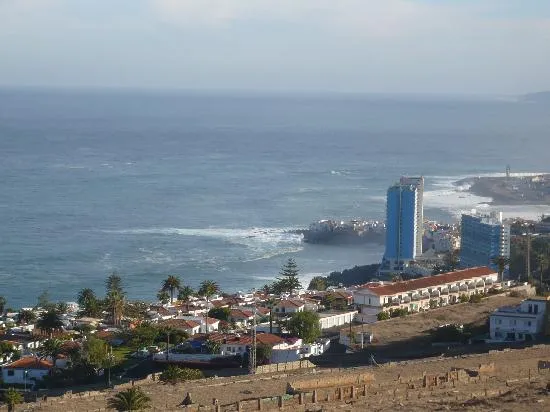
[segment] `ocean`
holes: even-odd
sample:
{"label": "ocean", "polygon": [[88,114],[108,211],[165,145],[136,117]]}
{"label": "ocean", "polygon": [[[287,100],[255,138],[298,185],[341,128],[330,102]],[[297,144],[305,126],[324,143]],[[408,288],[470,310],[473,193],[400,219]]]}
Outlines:
{"label": "ocean", "polygon": [[[451,222],[462,210],[486,206],[490,199],[474,197],[452,183],[465,176],[499,174],[510,164],[513,172],[548,172],[548,152],[550,148],[550,106],[504,99],[313,94],[309,95],[230,93],[0,89],[0,292],[12,307],[36,304],[36,297],[46,289],[53,300],[74,301],[80,288],[91,287],[100,295],[104,292],[104,278],[114,270],[121,274],[129,298],[153,300],[165,276],[175,274],[194,288],[204,279],[216,280],[225,291],[251,290],[273,280],[288,257],[297,260],[305,286],[314,275],[380,261],[384,249],[379,245],[329,246],[305,244],[289,230],[306,227],[313,221],[325,218],[346,219],[355,218],[384,219],[385,190],[402,175],[424,175],[426,179],[425,216]],[[536,216],[550,211],[547,205],[505,208],[507,214]]]}

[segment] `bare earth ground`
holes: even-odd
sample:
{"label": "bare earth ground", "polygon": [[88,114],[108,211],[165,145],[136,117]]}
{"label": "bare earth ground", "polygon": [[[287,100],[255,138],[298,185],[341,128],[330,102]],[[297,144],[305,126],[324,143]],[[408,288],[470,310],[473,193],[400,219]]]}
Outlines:
{"label": "bare earth ground", "polygon": [[[286,410],[334,411],[338,410],[353,411],[367,410],[386,411],[401,409],[414,411],[427,410],[470,410],[474,411],[513,410],[550,411],[550,399],[545,388],[550,379],[550,371],[538,372],[537,365],[539,360],[550,360],[550,345],[540,345],[532,348],[516,350],[498,351],[488,354],[393,363],[379,367],[368,367],[348,369],[318,369],[289,374],[235,378],[216,378],[197,382],[174,385],[166,385],[156,382],[149,382],[140,386],[151,396],[154,410],[177,410],[186,393],[190,392],[193,402],[204,405],[212,405],[212,399],[217,398],[222,406],[241,400],[259,397],[271,397],[285,394],[287,382],[301,376],[321,379],[325,376],[341,376],[363,372],[373,372],[375,381],[367,387],[368,396],[360,396],[354,400],[335,401],[332,394],[330,402],[325,402],[326,396],[325,391],[334,393],[333,389],[319,389],[319,404],[311,404],[311,395],[306,406],[287,406]],[[90,411],[105,410],[108,398],[117,391],[105,391],[93,398],[51,399],[39,405],[27,404],[27,410],[46,411]],[[456,385],[448,383],[436,388],[422,388],[422,374],[444,374],[454,368],[474,370],[482,363],[495,362],[495,375],[479,378],[474,377]],[[221,410],[237,410],[232,405]]]}
{"label": "bare earth ground", "polygon": [[363,330],[372,332],[374,336],[374,346],[378,346],[397,343],[403,341],[408,341],[412,339],[427,338],[430,330],[444,324],[473,324],[477,326],[481,326],[485,324],[490,314],[499,307],[517,305],[525,298],[517,297],[512,297],[501,295],[496,295],[488,298],[484,299],[479,303],[468,303],[451,305],[408,316],[375,323],[367,326],[354,328],[356,332]]}

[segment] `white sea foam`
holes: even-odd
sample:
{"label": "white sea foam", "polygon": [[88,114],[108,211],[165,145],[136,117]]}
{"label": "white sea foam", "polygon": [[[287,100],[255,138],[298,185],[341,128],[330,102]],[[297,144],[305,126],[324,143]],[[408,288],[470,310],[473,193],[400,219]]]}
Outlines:
{"label": "white sea foam", "polygon": [[[109,233],[132,235],[157,235],[197,237],[219,239],[231,244],[243,246],[247,248],[248,252],[242,260],[246,262],[272,258],[279,255],[298,252],[303,249],[302,242],[302,235],[296,234],[291,232],[295,228],[263,228],[259,227],[242,229],[224,228],[140,228],[121,230],[106,230],[102,232]],[[150,254],[151,261],[155,260],[159,261],[170,258],[156,254]],[[203,263],[206,256],[201,256],[201,260]]]}
{"label": "white sea foam", "polygon": [[[463,213],[468,212],[475,208],[487,211],[496,210],[503,212],[504,217],[520,217],[530,219],[537,219],[544,213],[550,213],[550,206],[546,205],[534,205],[494,206],[490,204],[494,199],[488,197],[478,196],[469,192],[470,184],[455,185],[456,182],[464,179],[476,177],[504,177],[506,173],[488,173],[476,175],[442,176],[426,176],[427,185],[438,189],[424,191],[424,206],[428,208],[434,208],[444,210],[457,217]],[[541,172],[519,172],[510,174],[514,177],[522,177],[535,176],[543,173]]]}

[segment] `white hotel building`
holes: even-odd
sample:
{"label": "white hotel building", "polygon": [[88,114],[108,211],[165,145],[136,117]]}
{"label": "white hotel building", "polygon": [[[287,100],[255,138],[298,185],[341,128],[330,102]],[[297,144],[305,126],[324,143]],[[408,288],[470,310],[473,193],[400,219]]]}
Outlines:
{"label": "white hotel building", "polygon": [[461,295],[469,296],[473,294],[487,292],[497,280],[499,273],[488,267],[477,267],[406,281],[387,283],[368,283],[355,290],[353,298],[355,303],[359,309],[358,319],[365,323],[376,322],[378,312],[392,309],[403,308],[411,312],[429,309],[431,300],[436,300],[439,307],[458,302]]}

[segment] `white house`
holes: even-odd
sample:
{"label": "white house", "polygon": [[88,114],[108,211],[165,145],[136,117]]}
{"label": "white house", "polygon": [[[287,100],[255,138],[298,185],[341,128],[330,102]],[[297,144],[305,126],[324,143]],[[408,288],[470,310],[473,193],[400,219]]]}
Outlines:
{"label": "white house", "polygon": [[42,380],[43,377],[48,375],[53,367],[52,362],[35,357],[25,357],[2,367],[2,379],[5,384],[19,384],[23,385],[26,384],[32,387],[36,381]]}
{"label": "white house", "polygon": [[182,331],[186,333],[190,336],[194,335],[200,332],[201,324],[195,320],[181,319],[169,319],[159,322],[159,325],[171,328]]}
{"label": "white house", "polygon": [[304,311],[305,307],[305,303],[301,301],[288,299],[289,300],[285,299],[278,302],[274,308],[274,312],[279,315],[291,314]]}
{"label": "white house", "polygon": [[544,331],[548,300],[545,298],[535,298],[523,300],[521,304],[515,307],[501,307],[494,311],[490,316],[490,338],[494,341],[516,341],[533,340]]}
{"label": "white house", "polygon": [[435,301],[437,307],[459,302],[461,294],[468,296],[478,293],[484,293],[491,289],[496,282],[499,274],[489,267],[476,267],[447,273],[405,281],[395,282],[387,284],[369,284],[354,290],[354,302],[360,309],[358,319],[365,323],[376,322],[378,312],[394,309],[405,309],[411,312],[430,309],[430,301]]}
{"label": "white house", "polygon": [[198,316],[179,316],[175,319],[182,319],[194,321],[200,324],[200,328],[199,333],[206,333],[218,331],[219,329],[220,320],[208,316],[208,331],[205,325],[206,325],[206,317]]}
{"label": "white house", "polygon": [[230,309],[229,320],[230,322],[234,322],[237,326],[247,327],[253,323],[254,317],[254,312],[249,310],[242,309]]}

